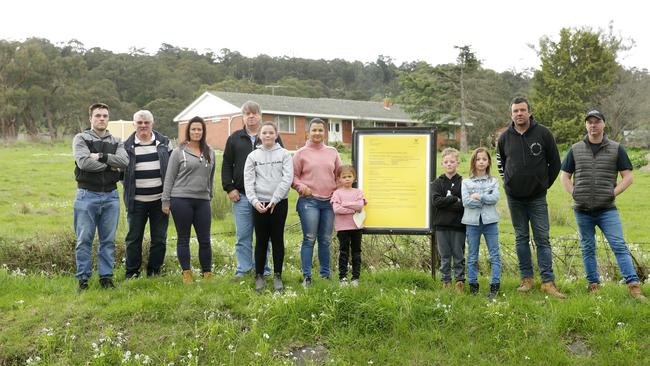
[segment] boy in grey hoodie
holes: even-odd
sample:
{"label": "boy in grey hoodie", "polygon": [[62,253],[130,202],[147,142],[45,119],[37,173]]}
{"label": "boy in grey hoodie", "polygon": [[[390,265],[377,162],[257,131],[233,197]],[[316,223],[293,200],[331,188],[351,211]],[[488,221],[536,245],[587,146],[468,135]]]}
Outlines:
{"label": "boy in grey hoodie", "polygon": [[287,199],[293,176],[293,165],[292,158],[288,151],[275,142],[278,133],[274,123],[266,122],[260,126],[260,138],[263,144],[248,155],[244,168],[244,181],[246,196],[254,208],[253,216],[256,238],[255,254],[256,290],[261,292],[266,284],[263,275],[269,238],[272,242],[272,250],[274,269],[274,289],[278,291],[284,288],[281,279],[284,254],[284,227],[288,210],[288,203]]}

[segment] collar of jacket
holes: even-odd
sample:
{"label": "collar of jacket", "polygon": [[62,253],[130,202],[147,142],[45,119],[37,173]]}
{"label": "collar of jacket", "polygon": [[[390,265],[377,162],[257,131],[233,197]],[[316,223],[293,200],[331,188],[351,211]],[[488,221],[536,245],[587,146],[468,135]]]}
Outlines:
{"label": "collar of jacket", "polygon": [[[529,119],[530,123],[530,124],[529,128],[522,134],[526,134],[534,128],[539,123],[534,119],[535,118],[531,115]],[[509,131],[514,134],[519,135],[523,135],[517,131],[514,126],[515,125],[514,121],[511,121],[510,126],[508,130]]]}

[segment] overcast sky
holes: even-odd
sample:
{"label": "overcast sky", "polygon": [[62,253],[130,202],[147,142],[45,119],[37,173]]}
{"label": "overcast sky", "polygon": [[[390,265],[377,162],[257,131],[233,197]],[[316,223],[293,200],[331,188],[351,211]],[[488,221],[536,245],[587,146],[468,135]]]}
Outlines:
{"label": "overcast sky", "polygon": [[650,69],[650,32],[645,11],[641,10],[642,2],[594,0],[590,1],[552,0],[531,2],[519,1],[477,1],[376,0],[268,1],[217,1],[81,0],[61,1],[10,0],[2,5],[3,19],[0,23],[0,39],[21,41],[29,37],[44,37],[55,43],[76,39],[88,48],[99,47],[117,52],[126,52],[132,47],[141,48],[150,53],[155,53],[162,43],[204,51],[226,48],[250,57],[261,54],[319,59],[339,58],[367,62],[375,61],[378,55],[390,56],[397,63],[422,60],[434,65],[454,62],[457,52],[454,45],[470,45],[485,67],[500,71],[511,70],[518,71],[539,67],[538,56],[528,45],[537,43],[543,35],[557,40],[561,27],[586,27],[605,29],[612,20],[615,34],[635,40],[636,47],[620,55],[619,60],[624,66]]}

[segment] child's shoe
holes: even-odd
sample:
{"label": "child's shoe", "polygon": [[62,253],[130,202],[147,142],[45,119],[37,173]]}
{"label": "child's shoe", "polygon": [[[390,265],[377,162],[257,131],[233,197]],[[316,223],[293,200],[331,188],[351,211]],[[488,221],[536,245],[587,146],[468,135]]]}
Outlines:
{"label": "child's shoe", "polygon": [[358,287],[359,285],[359,279],[352,279],[351,284],[352,287]]}
{"label": "child's shoe", "polygon": [[265,280],[263,275],[261,274],[257,274],[256,276],[255,289],[257,292],[261,292],[264,290],[265,284]]}
{"label": "child's shoe", "polygon": [[342,287],[347,287],[349,284],[347,278],[341,278],[339,281],[339,285]]}
{"label": "child's shoe", "polygon": [[470,294],[473,295],[477,295],[479,290],[479,284],[477,283],[470,283],[469,286],[470,290]]}
{"label": "child's shoe", "polygon": [[279,273],[275,273],[273,281],[273,287],[275,291],[279,291],[283,290],[283,283],[281,279],[281,274]]}
{"label": "child's shoe", "polygon": [[490,291],[487,296],[488,300],[494,300],[496,297],[500,288],[500,284],[498,283],[494,284],[490,284]]}

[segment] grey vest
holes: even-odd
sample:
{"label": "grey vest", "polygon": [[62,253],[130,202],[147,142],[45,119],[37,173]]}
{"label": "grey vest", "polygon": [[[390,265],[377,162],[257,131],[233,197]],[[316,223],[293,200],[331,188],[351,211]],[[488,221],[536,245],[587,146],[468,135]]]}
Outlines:
{"label": "grey vest", "polygon": [[573,197],[575,203],[573,207],[579,210],[586,211],[614,208],[615,206],[614,202],[615,198],[614,190],[618,174],[617,165],[619,143],[609,140],[605,135],[602,144],[596,154],[593,153],[587,137],[584,140],[572,145],[573,156],[575,161],[574,186]]}

